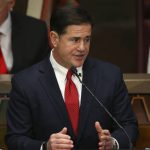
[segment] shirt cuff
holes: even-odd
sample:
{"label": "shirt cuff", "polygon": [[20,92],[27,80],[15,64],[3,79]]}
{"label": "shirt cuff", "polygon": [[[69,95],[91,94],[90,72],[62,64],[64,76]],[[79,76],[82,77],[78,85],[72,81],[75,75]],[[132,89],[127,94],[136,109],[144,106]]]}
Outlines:
{"label": "shirt cuff", "polygon": [[40,148],[40,150],[43,150],[43,142]]}
{"label": "shirt cuff", "polygon": [[119,144],[117,140],[115,138],[111,137],[113,148],[113,150],[119,150]]}

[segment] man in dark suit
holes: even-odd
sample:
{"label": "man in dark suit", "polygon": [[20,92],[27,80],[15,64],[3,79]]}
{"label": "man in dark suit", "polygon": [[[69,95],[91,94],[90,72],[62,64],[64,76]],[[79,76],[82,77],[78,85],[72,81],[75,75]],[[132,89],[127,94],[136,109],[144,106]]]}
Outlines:
{"label": "man in dark suit", "polygon": [[[91,34],[93,26],[92,19],[85,10],[77,7],[75,8],[71,7],[65,8],[56,9],[52,15],[50,23],[51,27],[50,38],[54,48],[49,56],[39,63],[15,75],[12,80],[12,91],[11,91],[7,117],[8,127],[6,138],[8,149],[13,150],[54,150],[63,149],[67,150],[76,149],[103,149],[108,150],[113,149],[124,148],[129,149],[130,145],[129,140],[135,145],[138,133],[137,121],[132,110],[130,101],[126,87],[122,77],[122,74],[119,68],[109,63],[89,58],[87,56],[89,52]],[[129,139],[123,131],[112,119],[80,82],[74,74],[70,80],[68,75],[72,70],[69,69],[73,66],[75,67],[80,75],[80,79],[84,82],[109,111],[123,127],[127,132]],[[70,92],[67,90],[68,84],[75,89],[70,94],[70,96],[65,96]],[[74,110],[73,113],[77,113],[79,116],[72,116],[71,109]],[[68,106],[68,101],[70,102],[70,106]],[[75,119],[77,123],[74,122]]]}
{"label": "man in dark suit", "polygon": [[15,0],[1,0],[0,5],[1,9],[0,16],[0,34],[1,32],[0,39],[0,47],[1,47],[4,60],[6,67],[7,67],[6,72],[2,72],[5,73],[15,73],[32,65],[38,62],[44,58],[49,52],[48,34],[46,24],[45,22],[28,16],[18,14],[13,12],[14,11],[10,11],[13,7],[15,4]]}

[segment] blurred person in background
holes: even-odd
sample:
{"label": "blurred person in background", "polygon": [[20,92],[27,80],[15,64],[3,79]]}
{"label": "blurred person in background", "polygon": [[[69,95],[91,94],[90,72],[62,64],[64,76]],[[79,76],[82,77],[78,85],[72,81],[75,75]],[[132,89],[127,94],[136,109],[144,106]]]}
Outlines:
{"label": "blurred person in background", "polygon": [[49,52],[48,34],[47,27],[45,22],[31,17],[19,14],[12,11],[13,7],[15,4],[16,0],[0,0],[0,74],[5,74],[9,73],[13,74],[34,64],[38,62],[46,56]]}

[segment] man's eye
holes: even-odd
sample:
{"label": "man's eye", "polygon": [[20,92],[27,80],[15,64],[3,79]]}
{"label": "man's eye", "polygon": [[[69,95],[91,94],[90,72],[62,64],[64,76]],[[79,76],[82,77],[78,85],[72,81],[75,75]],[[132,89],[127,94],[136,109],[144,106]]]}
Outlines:
{"label": "man's eye", "polygon": [[85,41],[86,43],[90,42],[90,38],[86,38]]}
{"label": "man's eye", "polygon": [[80,40],[76,38],[73,38],[72,41],[77,42]]}
{"label": "man's eye", "polygon": [[79,38],[71,38],[70,41],[74,42],[78,42],[79,40]]}

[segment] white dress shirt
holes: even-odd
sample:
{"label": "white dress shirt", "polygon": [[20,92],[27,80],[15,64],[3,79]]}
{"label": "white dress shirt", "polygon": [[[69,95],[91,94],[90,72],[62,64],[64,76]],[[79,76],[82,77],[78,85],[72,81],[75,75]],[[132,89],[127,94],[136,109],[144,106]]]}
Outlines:
{"label": "white dress shirt", "polygon": [[13,58],[12,49],[11,34],[12,30],[11,23],[11,19],[10,12],[7,18],[0,26],[0,33],[1,33],[0,37],[1,35],[0,40],[0,45],[4,59],[8,70],[9,72],[12,68],[13,64]]}

